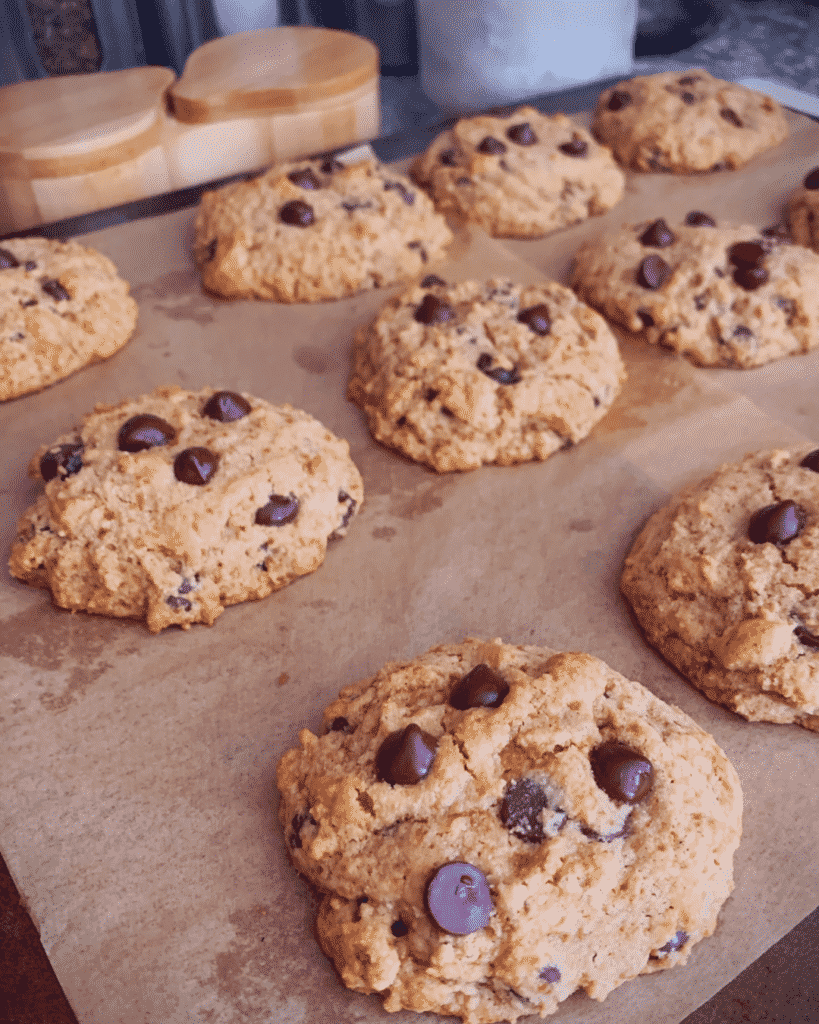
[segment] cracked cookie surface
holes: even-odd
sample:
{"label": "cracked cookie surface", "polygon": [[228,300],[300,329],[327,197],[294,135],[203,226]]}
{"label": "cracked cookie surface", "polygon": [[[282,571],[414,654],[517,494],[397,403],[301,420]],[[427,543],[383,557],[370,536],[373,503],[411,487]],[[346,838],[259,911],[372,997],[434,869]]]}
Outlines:
{"label": "cracked cookie surface", "polygon": [[668,224],[664,219],[627,226],[605,233],[581,248],[576,254],[570,282],[576,293],[611,322],[652,344],[658,344],[681,354],[697,365],[733,368],[751,368],[788,355],[803,353],[819,345],[819,256],[802,246],[789,244],[778,229],[762,229],[749,225],[719,225],[703,211],[690,211],[685,222]]}
{"label": "cracked cookie surface", "polygon": [[737,84],[713,77],[703,69],[696,68],[681,72],[665,72],[623,81],[605,90],[599,97],[592,125],[593,135],[611,148],[620,164],[640,171],[703,172],[739,168],[759,153],[778,145],[789,136],[789,127],[782,107],[772,98]]}
{"label": "cracked cookie surface", "polygon": [[481,226],[493,236],[535,238],[605,212],[622,199],[625,179],[606,147],[599,144],[590,133],[561,114],[547,116],[530,107],[522,107],[507,115],[473,117],[458,121],[454,127],[442,133],[412,165],[411,174],[432,195],[439,211],[458,215]]}
{"label": "cracked cookie surface", "polygon": [[6,400],[44,388],[83,367],[111,356],[129,340],[136,326],[138,306],[129,293],[129,285],[119,277],[113,263],[99,252],[74,241],[63,242],[35,237],[5,239],[0,245],[0,400]]}
{"label": "cracked cookie surface", "polygon": [[612,405],[626,375],[615,339],[603,319],[566,288],[551,281],[527,287],[502,279],[449,285],[437,278],[427,279],[388,303],[373,323],[356,334],[348,397],[363,409],[374,438],[441,472],[474,468],[485,463],[505,465],[548,458],[555,451],[586,436]]}
{"label": "cracked cookie surface", "polygon": [[[381,994],[386,1010],[434,1011],[477,1024],[552,1012],[577,988],[599,1001],[626,980],[686,962],[694,944],[715,930],[719,910],[732,888],[732,859],[741,835],[742,797],[737,774],[714,740],[683,713],[589,655],[470,639],[460,644],[442,645],[411,661],[387,664],[374,676],[344,689],[326,709],[320,736],[305,729],[278,765],[279,815],[292,863],[320,892],[317,926],[319,941],[348,988]],[[455,872],[447,900],[445,882]]]}
{"label": "cracked cookie surface", "polygon": [[650,643],[706,696],[751,720],[798,724],[819,732],[819,497],[819,453],[805,446],[750,454],[737,464],[725,465],[697,485],[682,492],[648,520],[626,559],[620,586]]}
{"label": "cracked cookie surface", "polygon": [[422,274],[425,268],[442,257],[453,236],[442,216],[435,211],[429,198],[404,178],[371,159],[346,166],[333,160],[307,160],[275,166],[262,175],[204,193],[195,223],[194,255],[205,288],[224,297],[269,299],[281,302],[313,302],[344,297],[362,290],[389,285]]}
{"label": "cracked cookie surface", "polygon": [[275,406],[245,393],[160,387],[150,394],[112,406],[98,405],[77,429],[38,450],[28,472],[45,483],[44,492],[20,520],[9,563],[13,575],[33,585],[50,589],[57,606],[118,617],[144,618],[153,633],[171,625],[211,624],[227,605],[262,597],[322,565],[329,539],[343,536],[363,499],[363,485],[346,444],[306,413],[287,405]]}

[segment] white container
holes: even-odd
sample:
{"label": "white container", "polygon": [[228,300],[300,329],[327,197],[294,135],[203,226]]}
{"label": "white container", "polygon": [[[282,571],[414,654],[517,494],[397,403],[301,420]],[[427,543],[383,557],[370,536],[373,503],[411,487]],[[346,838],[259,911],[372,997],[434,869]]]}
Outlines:
{"label": "white container", "polygon": [[470,0],[415,0],[417,12],[420,78],[423,92],[443,109],[456,113],[475,110],[565,88],[606,77],[630,74],[633,61],[633,43],[637,21],[637,0]]}

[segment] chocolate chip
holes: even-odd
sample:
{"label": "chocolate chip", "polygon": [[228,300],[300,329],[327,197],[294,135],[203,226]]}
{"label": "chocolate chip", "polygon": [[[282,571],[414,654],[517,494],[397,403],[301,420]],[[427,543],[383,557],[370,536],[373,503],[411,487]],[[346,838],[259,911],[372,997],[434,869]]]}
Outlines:
{"label": "chocolate chip", "polygon": [[500,810],[501,820],[512,834],[529,843],[542,843],[545,837],[542,820],[542,812],[548,805],[548,800],[545,792],[532,778],[524,778],[510,782],[507,786]]}
{"label": "chocolate chip", "polygon": [[439,156],[440,163],[444,165],[453,167],[457,166],[457,152],[453,149],[448,149],[441,152]]}
{"label": "chocolate chip", "polygon": [[211,262],[215,256],[217,248],[217,239],[213,238],[206,246],[204,254],[204,262]]}
{"label": "chocolate chip", "polygon": [[766,283],[769,277],[768,271],[762,266],[737,266],[733,275],[733,281],[746,290],[754,290]]}
{"label": "chocolate chip", "polygon": [[637,281],[641,286],[653,290],[660,288],[667,279],[671,272],[669,264],[658,255],[652,254],[644,259],[639,266],[637,276]]}
{"label": "chocolate chip", "polygon": [[427,293],[413,315],[417,322],[428,325],[447,322],[455,318],[455,310],[446,302],[440,299],[431,293]]}
{"label": "chocolate chip", "polygon": [[696,96],[689,92],[683,92],[680,97],[683,102],[687,105],[693,105],[696,101]]}
{"label": "chocolate chip", "polygon": [[[684,930],[678,930],[675,934],[664,946],[660,947],[657,953],[662,955],[666,955],[670,953],[679,951],[688,941],[690,937]],[[652,954],[652,958],[659,959],[662,957]]]}
{"label": "chocolate chip", "polygon": [[701,311],[707,306],[708,302],[708,293],[702,293],[695,296],[694,299],[695,308]]}
{"label": "chocolate chip", "polygon": [[645,328],[649,328],[655,326],[655,321],[652,315],[648,311],[641,309],[637,310],[637,315]]}
{"label": "chocolate chip", "polygon": [[384,190],[395,190],[399,192],[402,198],[407,205],[413,205],[415,200],[415,193],[411,192],[403,183],[395,181],[387,181],[384,186]]}
{"label": "chocolate chip", "polygon": [[320,170],[326,174],[331,174],[344,168],[344,164],[334,158],[331,158],[324,161],[321,165]]}
{"label": "chocolate chip", "polygon": [[20,264],[12,252],[4,248],[0,247],[0,269],[6,269],[19,267]]}
{"label": "chocolate chip", "polygon": [[348,506],[339,525],[335,530],[341,530],[347,527],[357,507],[357,501],[350,496],[343,489],[338,491],[338,499],[339,503],[347,502]]}
{"label": "chocolate chip", "polygon": [[607,108],[612,111],[618,111],[630,105],[632,101],[631,94],[625,91],[619,90],[615,90],[611,95],[608,101]]}
{"label": "chocolate chip", "polygon": [[509,687],[501,675],[484,663],[471,668],[453,688],[449,696],[449,705],[457,709],[464,710],[475,708],[498,708],[509,693]]}
{"label": "chocolate chip", "polygon": [[787,225],[783,223],[777,223],[762,229],[761,233],[765,238],[770,240],[775,243],[791,243],[791,237]]}
{"label": "chocolate chip", "polygon": [[754,267],[760,265],[763,261],[766,255],[765,247],[761,243],[752,241],[750,242],[739,242],[730,246],[727,251],[727,256],[730,263],[737,267],[742,266]]}
{"label": "chocolate chip", "polygon": [[691,211],[686,216],[685,223],[690,226],[703,226],[716,227],[716,222],[709,214],[699,211]]}
{"label": "chocolate chip", "polygon": [[406,244],[409,249],[418,250],[421,258],[422,262],[426,263],[428,259],[428,255],[421,242],[416,240]]}
{"label": "chocolate chip", "polygon": [[23,301],[20,303],[23,308],[27,308],[32,307],[38,305],[38,301],[34,298]]}
{"label": "chocolate chip", "polygon": [[507,147],[503,142],[491,136],[486,136],[481,141],[476,148],[479,153],[490,155],[499,155],[503,154],[507,151]]}
{"label": "chocolate chip", "polygon": [[780,545],[787,544],[799,535],[806,523],[806,511],[792,500],[786,500],[762,508],[751,516],[748,529],[748,538],[758,544],[767,542]]}
{"label": "chocolate chip", "polygon": [[454,183],[459,186],[464,186],[468,185],[472,183],[472,179],[466,176],[462,176],[455,180],[457,181]]}
{"label": "chocolate chip", "polygon": [[745,325],[739,325],[734,328],[733,335],[735,337],[753,337],[753,331]]}
{"label": "chocolate chip", "polygon": [[302,848],[302,841],[300,836],[300,832],[304,825],[309,823],[315,826],[317,823],[309,812],[299,812],[292,818],[291,823],[292,833],[288,842],[292,848]]}
{"label": "chocolate chip", "polygon": [[679,85],[690,85],[695,83],[701,80],[700,76],[696,75],[689,75],[681,77],[677,80]]}
{"label": "chocolate chip", "polygon": [[740,118],[736,113],[736,112],[729,108],[722,108],[720,111],[720,116],[729,123],[738,128],[744,127]]}
{"label": "chocolate chip", "polygon": [[428,274],[420,282],[421,287],[445,286],[446,282],[436,274]]}
{"label": "chocolate chip", "polygon": [[41,282],[41,287],[43,291],[56,301],[68,301],[71,297],[65,288],[61,285],[59,281],[55,279],[46,279]]}
{"label": "chocolate chip", "polygon": [[715,172],[723,171],[728,169],[728,164],[724,161],[716,161],[709,169],[710,171]]}
{"label": "chocolate chip", "polygon": [[558,148],[561,152],[569,156],[579,158],[586,157],[588,153],[588,143],[576,134],[571,141],[559,145]]}
{"label": "chocolate chip", "polygon": [[204,447],[192,447],[179,452],[174,461],[174,475],[180,482],[200,486],[207,484],[212,478],[218,466],[219,459],[217,455]]}
{"label": "chocolate chip", "polygon": [[518,313],[517,320],[527,326],[536,334],[540,336],[545,336],[549,334],[551,329],[550,309],[544,304],[539,304],[522,310]]}
{"label": "chocolate chip", "polygon": [[669,246],[676,241],[676,237],[670,229],[664,219],[661,218],[651,223],[640,236],[639,239],[642,245],[661,248]]}
{"label": "chocolate chip", "polygon": [[441,392],[437,389],[431,388],[427,388],[424,393],[424,399],[429,402],[434,400]]}
{"label": "chocolate chip", "polygon": [[819,473],[819,449],[815,449],[806,455],[799,464],[801,467],[806,468],[814,472]]}
{"label": "chocolate chip", "polygon": [[296,226],[305,227],[312,225],[315,219],[313,208],[308,204],[300,200],[293,200],[284,204],[279,211],[279,216],[281,221],[287,224]]}
{"label": "chocolate chip", "polygon": [[68,443],[53,447],[42,456],[39,466],[42,479],[47,482],[59,476],[61,480],[80,471],[83,465],[82,456],[84,449],[83,443]]}
{"label": "chocolate chip", "polygon": [[391,934],[397,938],[406,936],[408,934],[409,930],[408,926],[401,920],[396,920],[391,926]]}
{"label": "chocolate chip", "polygon": [[499,367],[492,367],[493,357],[488,353],[482,353],[477,360],[477,367],[484,373],[498,384],[507,385],[518,383],[521,378],[519,371],[516,367],[509,368]]}
{"label": "chocolate chip", "polygon": [[321,183],[311,168],[304,168],[290,172],[287,176],[290,181],[295,185],[306,190],[315,190],[321,188]]}
{"label": "chocolate chip", "polygon": [[509,139],[515,143],[522,146],[529,146],[537,143],[538,139],[529,122],[523,122],[512,126],[507,130],[506,134]]}
{"label": "chocolate chip", "polygon": [[613,800],[633,804],[642,800],[649,792],[653,784],[654,773],[651,762],[637,751],[618,741],[608,741],[591,751],[590,756],[591,765],[596,784]]}
{"label": "chocolate chip", "polygon": [[[182,582],[178,588],[178,593],[182,594],[186,594],[194,590],[194,585],[188,578],[183,578]],[[198,575],[196,578],[198,579]]]}
{"label": "chocolate chip", "polygon": [[804,187],[809,190],[815,190],[819,189],[819,166],[808,173],[805,177],[803,183]]}
{"label": "chocolate chip", "polygon": [[452,934],[467,935],[483,928],[488,924],[493,908],[486,878],[480,870],[467,862],[451,862],[439,867],[428,884],[426,894],[427,909],[440,928]]}
{"label": "chocolate chip", "polygon": [[269,502],[258,509],[255,514],[255,524],[265,526],[282,526],[293,522],[298,515],[300,504],[299,499],[292,495],[286,496],[271,493]]}
{"label": "chocolate chip", "polygon": [[209,398],[202,410],[202,415],[224,423],[233,422],[247,415],[251,409],[249,402],[239,394],[229,391],[217,391]]}
{"label": "chocolate chip", "polygon": [[813,649],[819,649],[819,636],[812,633],[803,626],[799,625],[794,629],[794,633],[797,639],[804,645]]}
{"label": "chocolate chip", "polygon": [[329,727],[329,731],[340,732],[348,734],[353,732],[354,728],[344,716],[335,717]]}
{"label": "chocolate chip", "polygon": [[179,597],[175,595],[171,595],[166,598],[166,602],[172,609],[190,611],[192,607],[192,605],[190,601],[183,597]]}
{"label": "chocolate chip", "polygon": [[379,779],[394,785],[412,785],[418,783],[428,775],[434,761],[438,742],[435,737],[423,730],[414,723],[404,729],[392,733],[383,741],[376,755],[376,769]]}
{"label": "chocolate chip", "polygon": [[37,267],[37,263],[32,260],[27,260],[24,265],[24,269],[29,272],[34,271]]}
{"label": "chocolate chip", "polygon": [[548,965],[543,967],[539,973],[538,977],[542,980],[549,984],[557,984],[561,979],[561,973],[558,968],[550,965]]}
{"label": "chocolate chip", "polygon": [[173,443],[176,438],[176,431],[168,422],[157,416],[149,414],[138,414],[125,422],[120,429],[118,435],[118,450],[133,453],[154,447],[167,445]]}

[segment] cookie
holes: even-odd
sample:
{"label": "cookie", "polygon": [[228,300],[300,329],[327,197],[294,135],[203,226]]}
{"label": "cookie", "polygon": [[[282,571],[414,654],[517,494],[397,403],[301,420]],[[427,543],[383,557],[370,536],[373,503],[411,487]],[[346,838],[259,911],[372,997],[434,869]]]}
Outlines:
{"label": "cookie", "polygon": [[624,563],[621,588],[649,642],[712,701],[722,704],[750,720],[798,724],[819,732],[819,599],[815,585],[819,568],[819,451],[805,447],[748,454],[739,464],[725,465],[699,484],[685,490],[648,520]]}
{"label": "cookie", "polygon": [[113,263],[102,254],[75,241],[64,242],[35,237],[5,239],[0,245],[0,400],[6,400],[44,388],[85,366],[109,357],[128,341],[137,325],[137,303],[129,296],[129,285],[119,277]]}
{"label": "cookie", "polygon": [[415,160],[410,171],[415,180],[432,193],[437,209],[480,225],[492,236],[535,238],[607,211],[623,198],[624,178],[607,148],[598,144],[590,133],[561,114],[547,116],[530,107],[522,107],[505,116],[487,115],[463,119],[437,137],[424,154]]}
{"label": "cookie", "polygon": [[435,276],[390,301],[371,325],[357,332],[347,396],[364,410],[371,433],[379,441],[440,472],[475,468],[485,463],[507,465],[544,458],[586,436],[612,405],[626,376],[615,339],[603,320],[563,286],[549,281],[528,287],[504,280],[447,285]]}
{"label": "cookie", "polygon": [[782,107],[770,97],[734,83],[715,78],[702,69],[696,68],[681,73],[666,72],[625,80],[603,91],[598,100],[591,129],[596,138],[610,147],[620,164],[639,171],[680,173],[716,171],[741,167],[758,154],[778,145],[789,136],[789,127]]}
{"label": "cookie", "polygon": [[819,184],[819,167],[812,169],[804,178],[802,185],[790,196],[786,210],[786,222],[793,241],[814,251],[819,252]]}
{"label": "cookie", "polygon": [[306,413],[287,405],[275,406],[244,393],[160,387],[150,394],[115,405],[98,405],[78,428],[38,451],[29,468],[30,475],[45,482],[44,492],[21,518],[9,565],[14,576],[32,585],[49,588],[57,606],[112,616],[145,619],[152,633],[174,624],[187,628],[194,622],[212,623],[229,604],[260,598],[321,566],[329,540],[344,535],[363,498],[362,482],[346,444]]}
{"label": "cookie", "polygon": [[204,288],[225,297],[270,299],[280,302],[311,302],[340,298],[365,289],[387,285],[422,274],[426,265],[440,259],[453,236],[444,219],[436,213],[429,198],[400,176],[370,159],[347,166],[331,158],[277,166],[260,176],[204,193],[196,219],[194,253]]}
{"label": "cookie", "polygon": [[600,1001],[627,979],[685,963],[695,943],[715,930],[720,907],[732,889],[732,859],[741,835],[742,796],[736,772],[714,740],[686,715],[589,655],[470,639],[461,644],[438,646],[413,661],[387,665],[372,678],[345,688],[327,708],[319,736],[306,729],[278,764],[279,815],[292,863],[319,892],[317,936],[346,986],[381,994],[386,1010],[434,1011],[476,1024],[551,1013],[577,988]]}
{"label": "cookie", "polygon": [[580,297],[601,312],[608,321],[646,341],[680,353],[699,366],[750,368],[784,356],[806,352],[819,344],[819,256],[801,246],[788,244],[777,227],[761,230],[749,225],[716,225],[714,218],[701,211],[690,211],[684,223],[669,224],[663,219],[628,226],[605,234],[582,247],[576,255],[570,283]]}

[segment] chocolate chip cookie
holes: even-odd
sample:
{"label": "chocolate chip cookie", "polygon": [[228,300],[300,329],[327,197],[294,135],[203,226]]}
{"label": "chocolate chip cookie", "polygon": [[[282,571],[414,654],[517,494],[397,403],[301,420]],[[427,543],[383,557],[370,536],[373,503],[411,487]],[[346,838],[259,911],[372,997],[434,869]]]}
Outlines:
{"label": "chocolate chip cookie", "polygon": [[805,175],[802,185],[790,196],[786,210],[786,219],[792,240],[819,253],[819,166]]}
{"label": "chocolate chip cookie", "polygon": [[819,732],[819,599],[815,585],[819,568],[819,451],[805,446],[797,449],[766,451],[746,456],[739,464],[725,465],[697,485],[682,492],[647,522],[626,559],[621,586],[650,644],[708,697],[751,720],[798,724]]}
{"label": "chocolate chip cookie", "polygon": [[770,97],[737,84],[715,78],[697,67],[683,73],[667,72],[633,78],[605,90],[599,97],[592,126],[595,137],[610,147],[620,164],[640,171],[681,173],[715,171],[742,167],[754,156],[781,143],[788,137],[789,129],[782,107]]}
{"label": "chocolate chip cookie", "polygon": [[422,274],[426,266],[441,258],[453,235],[426,195],[407,180],[370,159],[347,166],[331,158],[275,166],[265,174],[204,193],[196,219],[194,254],[205,289],[229,298],[254,297],[282,302],[313,302],[344,297],[364,289],[387,285]]}
{"label": "chocolate chip cookie", "polygon": [[35,237],[6,239],[0,245],[0,400],[6,400],[44,388],[85,366],[109,357],[127,343],[133,333],[137,319],[137,303],[130,297],[128,284],[119,277],[113,263],[100,253],[75,241],[64,242]]}
{"label": "chocolate chip cookie", "polygon": [[275,406],[247,394],[206,388],[196,393],[164,386],[147,395],[112,406],[98,405],[81,426],[38,451],[31,463],[29,475],[44,482],[44,492],[21,519],[9,562],[12,574],[30,584],[50,589],[55,605],[117,617],[144,618],[153,633],[171,625],[211,624],[229,604],[262,597],[322,565],[329,539],[343,536],[363,499],[363,485],[345,442],[335,437],[311,416],[288,405]]}
{"label": "chocolate chip cookie", "polygon": [[732,889],[732,859],[741,835],[742,796],[736,772],[714,740],[683,713],[589,655],[470,639],[461,644],[437,646],[412,662],[386,664],[374,677],[345,688],[327,708],[318,736],[306,728],[278,764],[279,814],[290,858],[320,894],[316,933],[346,986],[380,994],[387,1010],[433,1011],[478,1024],[552,1012],[578,988],[599,1001],[630,978],[685,963],[695,943],[715,930],[719,910]]}
{"label": "chocolate chip cookie", "polygon": [[506,280],[470,281],[449,285],[432,276],[389,302],[372,324],[356,335],[348,397],[364,410],[371,433],[379,441],[440,472],[475,468],[485,463],[507,465],[546,458],[560,448],[581,440],[609,410],[626,375],[615,339],[604,321],[563,286],[552,282],[527,287]]}
{"label": "chocolate chip cookie", "polygon": [[623,197],[624,178],[606,147],[598,144],[590,133],[561,114],[547,116],[530,107],[522,107],[507,115],[473,117],[458,121],[454,127],[439,135],[425,153],[414,161],[411,172],[416,181],[431,192],[438,209],[480,225],[493,236],[535,238],[607,211]]}
{"label": "chocolate chip cookie", "polygon": [[819,256],[801,246],[789,244],[778,227],[763,230],[747,225],[717,225],[713,217],[702,211],[691,211],[683,223],[668,224],[664,218],[625,227],[605,234],[584,246],[576,255],[571,284],[579,296],[602,313],[606,319],[646,341],[677,351],[699,366],[750,368],[787,355],[805,352],[819,344]]}

